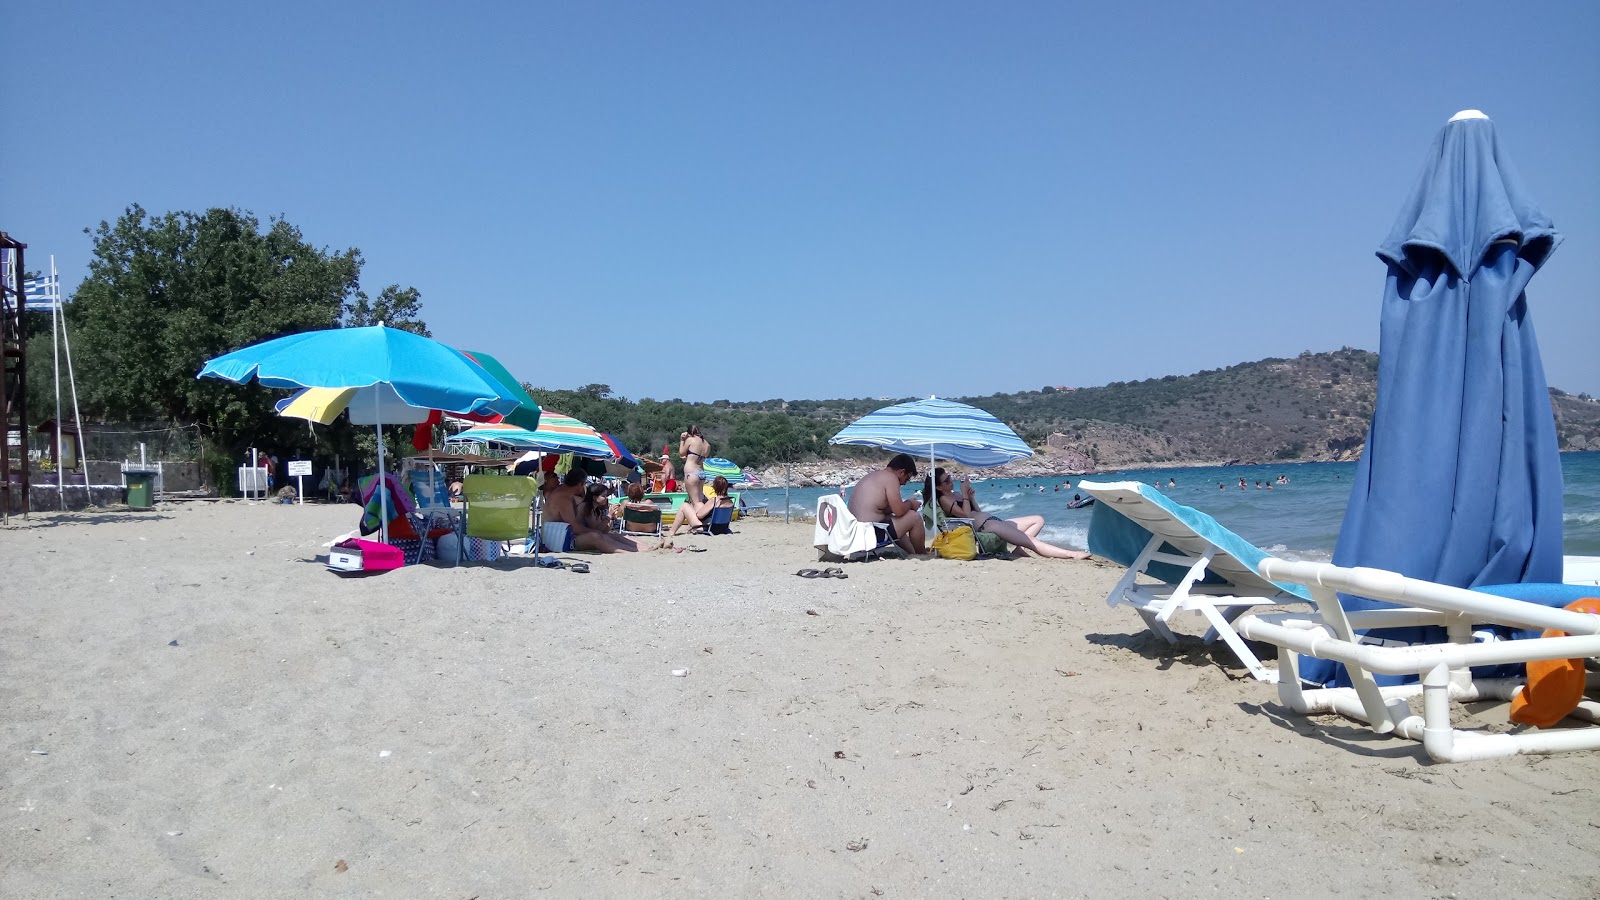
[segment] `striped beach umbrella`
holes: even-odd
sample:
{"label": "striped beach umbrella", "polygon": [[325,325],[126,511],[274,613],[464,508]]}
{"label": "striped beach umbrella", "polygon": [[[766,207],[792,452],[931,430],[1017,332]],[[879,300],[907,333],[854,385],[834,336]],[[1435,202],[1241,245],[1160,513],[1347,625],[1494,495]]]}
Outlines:
{"label": "striped beach umbrella", "polygon": [[474,444],[493,444],[515,449],[540,451],[560,454],[569,453],[597,459],[616,459],[616,454],[600,433],[590,426],[574,418],[549,410],[543,410],[540,416],[538,429],[530,430],[505,423],[478,425],[445,439],[446,449]]}
{"label": "striped beach umbrella", "polygon": [[985,411],[956,402],[931,398],[892,406],[873,412],[844,428],[830,440],[830,444],[877,447],[890,452],[903,452],[925,458],[950,460],[976,468],[985,468],[1032,456],[1033,452],[1010,428]]}
{"label": "striped beach umbrella", "polygon": [[746,477],[741,469],[732,462],[724,458],[715,457],[705,460],[702,470],[702,478],[708,483],[721,475],[731,484],[740,484],[746,481]]}

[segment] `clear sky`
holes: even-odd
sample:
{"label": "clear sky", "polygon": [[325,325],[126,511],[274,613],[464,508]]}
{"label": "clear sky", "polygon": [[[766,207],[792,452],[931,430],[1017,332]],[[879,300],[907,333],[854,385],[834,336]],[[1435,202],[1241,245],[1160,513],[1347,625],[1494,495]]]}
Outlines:
{"label": "clear sky", "polygon": [[1383,270],[1375,255],[1437,129],[1459,108],[1484,109],[1566,241],[1529,289],[1550,383],[1600,393],[1600,2],[1537,3],[985,4],[945,2],[749,3],[8,3],[0,74],[9,93],[0,172],[0,227],[29,244],[30,269],[56,256],[70,290],[86,273],[90,227],[137,202],[153,212],[232,206],[289,219],[317,246],[361,248],[370,294],[393,282],[417,287],[436,338],[496,354],[518,377],[549,388],[604,381],[626,396],[701,400],[974,394],[1145,378],[1347,345],[1375,349]]}

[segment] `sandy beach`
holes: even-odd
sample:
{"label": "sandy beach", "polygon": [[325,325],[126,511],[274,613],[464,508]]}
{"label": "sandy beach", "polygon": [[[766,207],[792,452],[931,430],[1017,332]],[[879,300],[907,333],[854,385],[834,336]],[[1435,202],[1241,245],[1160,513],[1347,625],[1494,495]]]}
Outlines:
{"label": "sandy beach", "polygon": [[[546,896],[1009,897],[1600,896],[1600,755],[1591,753],[1430,766],[1416,743],[1374,736],[1341,719],[1286,719],[1273,691],[1197,640],[1174,651],[1141,635],[1138,617],[1102,602],[1122,568],[1100,561],[886,561],[848,566],[849,579],[798,579],[793,572],[816,561],[808,526],[750,519],[732,536],[689,540],[709,552],[592,558],[589,575],[511,564],[410,568],[376,578],[340,579],[317,562],[322,543],[353,526],[355,508],[221,502],[15,520],[0,532],[0,889],[4,898],[356,896],[470,898]],[[1504,707],[1486,704],[1477,718],[1502,728]]]}

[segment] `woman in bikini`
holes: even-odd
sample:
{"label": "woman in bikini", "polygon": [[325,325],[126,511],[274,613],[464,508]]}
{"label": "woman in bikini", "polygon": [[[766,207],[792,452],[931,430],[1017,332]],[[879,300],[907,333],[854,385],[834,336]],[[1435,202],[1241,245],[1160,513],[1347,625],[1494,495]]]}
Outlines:
{"label": "woman in bikini", "polygon": [[1030,550],[1043,557],[1061,559],[1083,559],[1089,557],[1087,552],[1063,548],[1037,539],[1037,534],[1043,529],[1044,519],[1036,515],[1007,520],[982,511],[977,505],[969,480],[958,494],[953,479],[943,468],[936,468],[931,477],[924,481],[924,498],[931,504],[936,489],[939,506],[948,517],[972,519],[974,532],[989,532],[1021,550]]}
{"label": "woman in bikini", "polygon": [[683,478],[685,490],[689,499],[698,505],[704,499],[702,471],[704,461],[709,455],[711,451],[710,445],[696,425],[690,425],[685,432],[681,433],[679,454],[683,459]]}

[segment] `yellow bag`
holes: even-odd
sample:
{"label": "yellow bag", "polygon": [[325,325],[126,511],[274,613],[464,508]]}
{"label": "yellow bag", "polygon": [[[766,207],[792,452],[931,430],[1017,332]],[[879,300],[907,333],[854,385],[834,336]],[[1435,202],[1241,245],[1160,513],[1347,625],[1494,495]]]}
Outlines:
{"label": "yellow bag", "polygon": [[962,525],[953,529],[939,533],[933,540],[932,549],[942,558],[962,560],[972,560],[976,558],[978,551],[976,539],[970,526]]}

